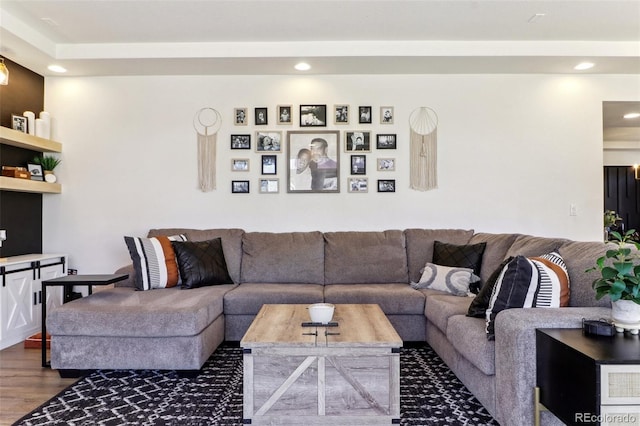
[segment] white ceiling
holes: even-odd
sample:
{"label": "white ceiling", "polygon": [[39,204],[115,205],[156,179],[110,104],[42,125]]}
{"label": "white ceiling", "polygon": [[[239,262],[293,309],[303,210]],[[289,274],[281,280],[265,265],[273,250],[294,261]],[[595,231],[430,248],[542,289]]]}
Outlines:
{"label": "white ceiling", "polygon": [[294,74],[293,64],[300,60],[307,60],[314,67],[307,73],[330,74],[476,73],[574,73],[573,67],[578,61],[589,60],[597,64],[589,73],[640,74],[640,1],[545,1],[505,0],[501,1],[317,0],[179,0],[167,1],[137,0],[122,1],[70,0],[0,0],[0,54],[43,75],[51,75],[46,66],[54,62],[65,66],[69,75],[236,74]]}
{"label": "white ceiling", "polygon": [[[500,1],[370,0],[129,0],[125,1],[71,0],[0,0],[0,54],[42,75],[54,75],[46,67],[54,63],[66,67],[70,76],[133,75],[299,74],[292,66],[303,59],[312,65],[311,74],[579,73],[572,68],[580,61],[593,61],[597,66],[583,73],[640,75],[640,0],[600,1],[504,0]],[[604,102],[605,139],[640,141],[640,119],[619,121],[622,113],[640,109],[639,102]]]}

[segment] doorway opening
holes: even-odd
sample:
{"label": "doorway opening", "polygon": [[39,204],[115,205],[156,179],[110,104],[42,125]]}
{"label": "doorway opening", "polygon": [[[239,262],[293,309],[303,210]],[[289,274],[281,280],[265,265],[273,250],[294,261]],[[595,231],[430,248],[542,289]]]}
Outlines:
{"label": "doorway opening", "polygon": [[[640,164],[640,102],[603,102],[603,133],[604,193],[604,211],[614,211],[622,219],[617,221],[614,230],[623,231],[630,229],[640,230],[640,180],[636,179],[636,174],[634,166]],[[637,116],[631,115],[633,113],[637,113]]]}

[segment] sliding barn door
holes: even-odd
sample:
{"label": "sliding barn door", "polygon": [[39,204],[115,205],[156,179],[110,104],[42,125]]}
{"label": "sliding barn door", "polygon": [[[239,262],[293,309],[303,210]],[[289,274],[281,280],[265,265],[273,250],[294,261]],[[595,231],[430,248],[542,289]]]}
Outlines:
{"label": "sliding barn door", "polygon": [[627,166],[604,166],[604,196],[605,210],[615,210],[623,220],[625,225],[625,230],[630,229],[635,229],[640,232],[640,181],[636,180],[633,167]]}

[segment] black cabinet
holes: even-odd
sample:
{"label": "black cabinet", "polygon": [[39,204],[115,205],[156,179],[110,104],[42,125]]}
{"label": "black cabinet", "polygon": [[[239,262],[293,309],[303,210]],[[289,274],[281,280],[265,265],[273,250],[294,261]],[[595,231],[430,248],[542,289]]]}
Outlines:
{"label": "black cabinet", "polygon": [[581,329],[537,329],[536,334],[537,374],[537,386],[539,390],[540,402],[567,425],[589,425],[640,424],[640,338],[626,333],[619,333],[612,337],[594,336],[584,335]]}

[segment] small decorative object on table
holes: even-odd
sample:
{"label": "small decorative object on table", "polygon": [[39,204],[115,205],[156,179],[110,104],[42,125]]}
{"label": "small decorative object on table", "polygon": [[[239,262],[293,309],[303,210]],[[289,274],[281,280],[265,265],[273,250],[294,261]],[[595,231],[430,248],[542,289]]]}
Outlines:
{"label": "small decorative object on table", "polygon": [[325,303],[317,303],[309,306],[308,308],[311,320],[313,323],[328,324],[332,320],[334,312],[335,307],[333,304]]}
{"label": "small decorative object on table", "polygon": [[611,232],[612,242],[618,247],[607,251],[605,255],[597,259],[596,266],[587,270],[589,272],[596,270],[600,271],[601,277],[595,280],[592,285],[596,292],[596,299],[600,299],[606,295],[610,297],[612,304],[612,319],[617,331],[629,330],[633,334],[638,334],[640,326],[640,244],[630,239],[636,231],[632,229],[623,234],[615,231]]}

